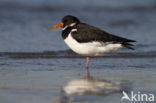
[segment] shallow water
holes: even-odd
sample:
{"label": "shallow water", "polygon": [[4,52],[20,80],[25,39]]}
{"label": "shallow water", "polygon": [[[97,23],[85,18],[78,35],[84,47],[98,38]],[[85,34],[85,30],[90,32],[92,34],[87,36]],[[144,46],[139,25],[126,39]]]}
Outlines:
{"label": "shallow water", "polygon": [[[85,72],[84,63],[85,62],[84,58],[79,58],[75,59],[71,58],[60,58],[48,59],[1,59],[0,78],[1,81],[0,86],[0,99],[2,103],[20,103],[33,102],[38,103],[36,102],[43,103],[41,102],[50,103],[56,99],[61,98],[65,95],[61,91],[62,89],[70,80],[83,77],[85,76]],[[132,83],[132,87],[131,87],[133,91],[140,91],[144,93],[156,93],[156,81],[155,77],[156,77],[155,65],[156,59],[148,58],[143,58],[145,59],[139,58],[94,58],[91,60],[90,71],[92,76],[98,78],[116,82],[127,81]],[[74,98],[73,102],[74,101],[85,103],[89,101],[92,103],[103,103],[103,101],[107,101],[109,103],[115,103],[116,101],[120,102],[120,99],[122,95],[121,93],[116,93],[111,95],[99,97],[95,96],[89,96],[85,97],[81,96],[69,97],[67,98]]]}
{"label": "shallow water", "polygon": [[10,0],[1,0],[0,3],[0,103],[58,103],[61,99],[63,103],[105,103],[121,103],[122,92],[120,92],[102,96],[86,95],[67,95],[61,92],[64,86],[73,79],[85,77],[85,57],[76,54],[69,50],[69,48],[64,43],[61,37],[61,30],[58,29],[47,31],[47,27],[58,23],[64,15],[69,14],[77,16],[84,22],[88,23],[103,29],[113,34],[114,34],[136,40],[135,46],[135,50],[129,50],[123,49],[106,55],[102,57],[91,58],[90,71],[92,77],[119,83],[125,81],[131,84],[130,89],[136,92],[140,91],[143,93],[151,93],[156,94],[156,46],[155,44],[156,40],[155,36],[156,32],[155,28],[156,24],[155,20],[156,16],[156,4],[155,0],[143,0],[139,1],[133,0],[123,0],[117,1],[109,0],[93,0],[88,3],[88,0],[81,0],[77,1],[69,0],[69,2],[62,1],[38,0],[29,0],[25,1],[15,0],[14,2]]}

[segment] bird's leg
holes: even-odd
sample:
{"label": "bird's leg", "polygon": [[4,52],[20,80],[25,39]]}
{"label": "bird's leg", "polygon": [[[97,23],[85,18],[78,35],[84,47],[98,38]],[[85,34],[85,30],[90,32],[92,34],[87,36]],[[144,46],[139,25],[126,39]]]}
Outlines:
{"label": "bird's leg", "polygon": [[86,59],[86,75],[88,79],[90,78],[89,67],[90,58],[89,55]]}

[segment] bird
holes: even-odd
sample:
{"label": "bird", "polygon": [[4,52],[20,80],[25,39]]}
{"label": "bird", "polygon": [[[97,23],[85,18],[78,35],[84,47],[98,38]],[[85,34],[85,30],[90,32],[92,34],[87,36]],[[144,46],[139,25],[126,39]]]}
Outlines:
{"label": "bird", "polygon": [[76,17],[71,15],[67,15],[63,17],[61,22],[60,23],[50,27],[48,30],[54,29],[60,27],[62,28],[62,37],[65,43],[75,52],[79,54],[87,57],[86,60],[86,72],[89,77],[89,71],[88,66],[89,68],[90,57],[97,56],[103,56],[103,55],[112,51],[114,51],[121,48],[125,48],[134,50],[132,42],[137,42],[134,40],[132,40],[118,36],[114,35],[96,27],[82,22]]}

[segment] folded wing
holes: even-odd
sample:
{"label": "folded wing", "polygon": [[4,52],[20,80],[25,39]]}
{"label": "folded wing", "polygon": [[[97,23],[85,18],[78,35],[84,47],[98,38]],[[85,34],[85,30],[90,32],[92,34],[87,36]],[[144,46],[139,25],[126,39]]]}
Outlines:
{"label": "folded wing", "polygon": [[98,28],[88,25],[88,24],[81,23],[77,25],[77,31],[75,32],[73,32],[73,38],[75,38],[78,42],[83,43],[97,41],[106,43],[104,42],[110,42],[114,44],[122,44],[124,48],[125,47],[130,49],[134,49],[132,48],[133,44],[130,44],[130,42],[134,42],[136,41],[132,40],[121,37],[110,34]]}

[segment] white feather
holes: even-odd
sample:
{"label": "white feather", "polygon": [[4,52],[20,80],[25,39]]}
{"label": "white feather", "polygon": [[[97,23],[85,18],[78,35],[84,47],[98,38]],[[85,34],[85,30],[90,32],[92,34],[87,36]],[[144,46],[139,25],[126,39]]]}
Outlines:
{"label": "white feather", "polygon": [[67,24],[66,26],[61,29],[64,30],[69,26]]}
{"label": "white feather", "polygon": [[69,25],[71,26],[71,27],[75,25],[77,23],[73,23]]}
{"label": "white feather", "polygon": [[108,52],[116,50],[120,48],[122,48],[122,44],[113,44],[110,42],[105,43],[96,41],[92,42],[84,43],[80,43],[75,40],[71,35],[71,34],[73,31],[77,31],[77,29],[73,29],[65,40],[64,40],[67,45],[75,52],[82,55],[89,56],[101,56]]}
{"label": "white feather", "polygon": [[66,26],[61,29],[63,30],[67,29],[66,28],[74,26],[76,23],[71,23],[73,24],[68,25],[70,26],[66,25]]}

